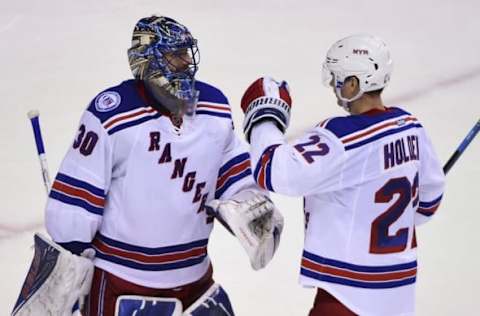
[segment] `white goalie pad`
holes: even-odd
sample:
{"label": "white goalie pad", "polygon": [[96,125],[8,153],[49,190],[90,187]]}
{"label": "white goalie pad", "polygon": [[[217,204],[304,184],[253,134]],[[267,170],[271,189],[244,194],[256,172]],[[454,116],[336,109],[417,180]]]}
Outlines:
{"label": "white goalie pad", "polygon": [[182,316],[183,307],[181,301],[175,298],[169,298],[153,297],[130,295],[122,295],[117,298],[115,310],[115,316],[133,316],[131,315],[140,316]]}
{"label": "white goalie pad", "polygon": [[235,235],[248,255],[253,269],[257,270],[265,267],[272,258],[278,246],[283,228],[283,217],[270,199],[259,191],[251,190],[245,190],[237,194],[230,199],[225,201],[217,200],[213,200],[206,205],[208,212],[212,214],[231,232]]}
{"label": "white goalie pad", "polygon": [[40,315],[71,316],[73,307],[78,300],[89,293],[93,276],[94,267],[91,260],[78,256],[74,255],[40,234],[35,234],[34,238],[35,248],[34,257],[18,298],[16,303],[12,312],[12,316],[38,316]]}

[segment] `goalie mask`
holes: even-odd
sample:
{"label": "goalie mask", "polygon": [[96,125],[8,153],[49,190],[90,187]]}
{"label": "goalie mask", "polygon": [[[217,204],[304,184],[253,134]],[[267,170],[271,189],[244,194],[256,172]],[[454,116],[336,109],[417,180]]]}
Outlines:
{"label": "goalie mask", "polygon": [[197,42],[186,27],[172,19],[167,17],[152,16],[141,19],[135,26],[132,39],[132,46],[128,51],[129,63],[135,78],[143,81],[156,100],[176,117],[180,117],[185,114],[194,115],[199,92],[195,90],[195,74],[198,69],[199,57]]}
{"label": "goalie mask", "polygon": [[[374,91],[382,89],[388,85],[393,67],[393,63],[388,49],[385,43],[377,37],[365,34],[359,34],[342,39],[332,45],[327,54],[322,71],[322,81],[327,87],[333,81],[337,97],[341,100],[344,108],[348,111],[348,103],[357,100],[366,92]],[[341,89],[345,82],[350,77],[357,77],[359,84],[359,92],[354,96],[348,99],[341,95]]]}

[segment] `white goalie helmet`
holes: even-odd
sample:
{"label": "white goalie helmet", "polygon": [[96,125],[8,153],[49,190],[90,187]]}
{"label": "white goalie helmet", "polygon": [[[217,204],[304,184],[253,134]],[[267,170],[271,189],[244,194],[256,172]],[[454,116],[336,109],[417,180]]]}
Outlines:
{"label": "white goalie helmet", "polygon": [[[390,54],[389,50],[383,40],[377,37],[366,34],[357,34],[345,38],[338,41],[328,50],[326,59],[323,65],[322,74],[322,81],[327,86],[334,80],[337,97],[345,103],[354,101],[358,99],[366,92],[382,89],[388,85],[393,67],[393,63]],[[355,75],[359,82],[359,90],[358,94],[349,99],[342,97],[340,91],[346,79]]]}

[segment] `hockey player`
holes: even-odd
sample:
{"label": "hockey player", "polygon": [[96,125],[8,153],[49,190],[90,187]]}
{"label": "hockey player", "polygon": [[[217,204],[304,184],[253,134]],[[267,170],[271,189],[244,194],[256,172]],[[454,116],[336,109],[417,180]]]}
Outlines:
{"label": "hockey player", "polygon": [[[128,80],[104,91],[95,97],[84,113],[75,139],[62,163],[51,190],[46,209],[46,227],[55,244],[49,245],[45,238],[36,236],[36,258],[14,313],[21,315],[67,315],[80,293],[90,292],[84,315],[94,316],[129,315],[234,315],[227,294],[212,278],[212,266],[206,250],[215,215],[237,236],[249,256],[254,270],[264,267],[272,257],[278,244],[283,220],[272,203],[253,180],[247,145],[234,135],[230,108],[227,99],[221,91],[213,86],[195,79],[199,61],[197,43],[187,28],[171,18],[152,16],[140,20],[135,26],[132,43],[128,56],[135,80]],[[46,263],[49,251],[53,262],[58,259],[81,262],[53,273],[47,264],[39,268],[41,262]],[[31,303],[26,303],[44,275],[57,273],[61,276],[51,277],[46,290]],[[93,281],[89,292],[88,261],[84,256],[92,257],[91,248],[95,250]],[[76,255],[66,254],[65,249]]]}
{"label": "hockey player", "polygon": [[380,95],[389,82],[392,69],[392,62],[389,51],[382,40],[368,35],[353,35],[337,42],[329,49],[323,68],[325,82],[333,88],[339,103],[351,115],[326,119],[292,144],[286,142],[283,133],[288,126],[292,102],[285,82],[279,83],[268,77],[258,79],[246,90],[241,103],[245,116],[244,130],[251,145],[251,153],[254,176],[260,186],[277,193],[304,197],[305,241],[300,273],[300,284],[319,289],[309,315],[414,315],[414,293],[417,269],[415,228],[430,219],[439,206],[444,186],[444,176],[441,166],[423,126],[413,115],[398,107],[386,107]]}

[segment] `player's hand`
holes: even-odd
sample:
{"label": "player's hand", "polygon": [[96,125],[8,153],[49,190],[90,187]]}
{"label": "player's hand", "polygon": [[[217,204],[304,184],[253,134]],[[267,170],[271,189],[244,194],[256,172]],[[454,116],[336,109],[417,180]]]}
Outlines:
{"label": "player's hand", "polygon": [[247,141],[250,141],[250,134],[252,129],[255,124],[265,120],[270,120],[276,123],[276,124],[283,133],[289,125],[290,113],[292,102],[289,92],[288,84],[284,81],[278,82],[270,77],[261,77],[251,84],[245,92],[241,101],[241,106],[245,116],[244,122],[243,126]]}

